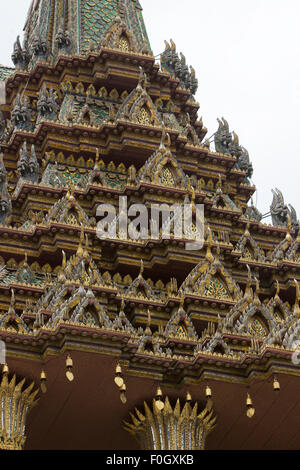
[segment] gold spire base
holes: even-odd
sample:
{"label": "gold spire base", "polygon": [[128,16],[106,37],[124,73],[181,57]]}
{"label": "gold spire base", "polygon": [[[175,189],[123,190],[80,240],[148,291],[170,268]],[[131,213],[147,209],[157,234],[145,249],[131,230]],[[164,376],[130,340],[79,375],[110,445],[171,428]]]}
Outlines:
{"label": "gold spire base", "polygon": [[154,398],[151,409],[144,401],[144,414],[135,408],[135,415],[130,412],[131,423],[124,422],[124,429],[131,433],[137,440],[142,450],[203,450],[205,447],[206,438],[210,432],[214,429],[216,420],[214,413],[211,409],[211,405],[210,400],[207,404],[205,409],[198,415],[198,403],[193,406],[187,401],[182,409],[178,398],[174,410],[171,405],[168,397],[165,397],[163,408],[156,405],[156,401]]}
{"label": "gold spire base", "polygon": [[36,397],[38,390],[32,391],[34,384],[33,382],[29,387],[22,391],[22,388],[25,382],[25,379],[16,384],[16,375],[9,381],[7,372],[3,377],[0,386],[0,450],[22,450],[26,439],[25,430],[26,417],[31,408],[37,403]]}

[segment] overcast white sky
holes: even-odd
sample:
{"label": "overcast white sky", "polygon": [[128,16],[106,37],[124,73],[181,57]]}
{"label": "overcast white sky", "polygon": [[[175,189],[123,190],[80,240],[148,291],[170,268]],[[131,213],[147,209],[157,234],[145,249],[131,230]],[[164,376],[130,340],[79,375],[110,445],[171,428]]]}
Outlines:
{"label": "overcast white sky", "polygon": [[[300,218],[299,192],[300,174],[300,38],[299,30],[300,0],[216,0],[140,0],[144,10],[144,16],[154,55],[164,51],[164,40],[172,38],[177,45],[177,50],[185,55],[188,63],[195,68],[199,81],[199,89],[196,97],[201,106],[200,111],[210,136],[217,128],[217,117],[225,117],[234,131],[239,135],[241,144],[248,149],[254,168],[253,181],[258,189],[254,200],[262,212],[267,212],[272,199],[271,188],[277,187],[283,191],[285,202],[294,205]],[[10,57],[14,40],[22,31],[30,0],[10,0],[1,11],[0,30],[0,64],[11,65]]]}

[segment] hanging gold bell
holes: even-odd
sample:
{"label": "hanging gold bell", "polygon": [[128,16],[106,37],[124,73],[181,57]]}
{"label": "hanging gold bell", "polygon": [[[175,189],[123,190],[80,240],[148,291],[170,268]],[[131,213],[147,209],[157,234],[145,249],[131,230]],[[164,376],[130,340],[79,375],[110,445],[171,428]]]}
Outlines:
{"label": "hanging gold bell", "polygon": [[246,413],[248,418],[252,418],[254,416],[255,412],[255,408],[254,408],[252,400],[248,392],[246,400]]}
{"label": "hanging gold bell", "polygon": [[73,363],[72,358],[68,354],[66,361],[66,376],[67,378],[70,382],[74,380],[74,375],[72,370],[73,368]]}
{"label": "hanging gold bell", "polygon": [[279,392],[280,390],[280,384],[277,378],[275,377],[274,376],[273,387],[273,388],[275,392]]}
{"label": "hanging gold bell", "polygon": [[40,386],[42,393],[46,393],[47,392],[46,379],[47,381],[46,374],[43,369],[40,376]]}
{"label": "hanging gold bell", "polygon": [[212,398],[212,392],[211,388],[207,385],[206,390],[206,398],[208,399]]}
{"label": "hanging gold bell", "polygon": [[187,391],[186,398],[186,402],[190,404],[192,400],[192,397],[190,393],[188,392]]}
{"label": "hanging gold bell", "polygon": [[120,399],[123,404],[126,404],[127,403],[126,390],[126,386],[124,382],[120,389]]}
{"label": "hanging gold bell", "polygon": [[123,386],[124,382],[124,380],[122,376],[122,370],[120,364],[118,363],[116,367],[116,374],[114,380],[115,384],[120,388]]}
{"label": "hanging gold bell", "polygon": [[155,402],[156,406],[159,411],[162,411],[164,408],[164,402],[162,400],[162,395],[163,397],[162,391],[160,387],[159,386],[156,393]]}

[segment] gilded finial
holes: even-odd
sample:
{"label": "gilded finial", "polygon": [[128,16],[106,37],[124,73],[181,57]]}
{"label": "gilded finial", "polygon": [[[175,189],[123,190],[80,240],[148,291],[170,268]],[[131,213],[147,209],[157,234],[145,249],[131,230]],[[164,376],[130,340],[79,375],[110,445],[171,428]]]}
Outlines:
{"label": "gilded finial", "polygon": [[13,307],[15,306],[15,293],[13,288],[11,291],[11,299],[10,306]]}
{"label": "gilded finial", "polygon": [[280,290],[280,286],[278,280],[276,280],[276,290],[275,299],[277,303],[280,303],[281,301],[279,296]]}
{"label": "gilded finial", "polygon": [[296,293],[294,309],[293,314],[299,317],[300,317],[300,308],[299,304],[300,300],[300,289],[298,281],[295,279],[294,278],[294,282],[296,289]]}
{"label": "gilded finial", "polygon": [[144,264],[142,258],[140,261],[140,269],[139,276],[140,278],[143,274],[144,270]]}
{"label": "gilded finial", "polygon": [[169,133],[166,133],[166,147],[169,148],[171,147],[171,138]]}
{"label": "gilded finial", "polygon": [[149,309],[148,308],[147,317],[147,325],[145,330],[145,334],[148,336],[152,336],[151,325],[151,314]]}
{"label": "gilded finial", "polygon": [[222,190],[222,178],[221,174],[218,174],[218,182],[216,186],[218,190],[219,189]]}
{"label": "gilded finial", "polygon": [[150,327],[151,325],[151,313],[149,309],[148,308],[147,317],[147,326]]}
{"label": "gilded finial", "polygon": [[247,265],[248,275],[246,287],[245,292],[245,298],[249,299],[250,300],[252,296],[251,295],[251,285],[252,279],[251,270],[248,264]]}
{"label": "gilded finial", "polygon": [[65,269],[66,265],[66,254],[64,250],[62,250],[63,259],[62,260],[62,268]]}
{"label": "gilded finial", "polygon": [[247,222],[244,234],[247,238],[248,237],[250,236],[250,222]]}
{"label": "gilded finial", "polygon": [[9,313],[14,313],[15,311],[15,296],[14,289],[12,289],[11,292],[11,298],[9,310]]}
{"label": "gilded finial", "polygon": [[166,132],[165,124],[163,122],[162,125],[162,132],[161,136],[160,149],[164,149],[165,148]]}
{"label": "gilded finial", "polygon": [[260,290],[260,284],[258,278],[255,277],[256,287],[256,289],[254,299],[254,303],[258,306],[262,305],[261,304],[261,302],[258,295]]}
{"label": "gilded finial", "polygon": [[124,312],[125,307],[125,303],[124,296],[122,293],[121,302],[121,310],[119,311]]}
{"label": "gilded finial", "polygon": [[160,145],[160,149],[164,149],[168,148],[169,149],[171,145],[171,139],[169,133],[166,132],[166,128],[164,123],[162,123],[162,132]]}
{"label": "gilded finial", "polygon": [[180,307],[178,307],[182,310],[184,307],[184,299],[185,301],[184,293],[185,292],[181,291],[180,303]]}
{"label": "gilded finial", "polygon": [[73,202],[75,201],[74,192],[74,186],[72,185],[70,189],[69,196],[69,201]]}
{"label": "gilded finial", "polygon": [[84,252],[83,251],[83,247],[84,233],[84,229],[82,226],[81,229],[80,240],[76,255],[79,257],[82,257]]}
{"label": "gilded finial", "polygon": [[212,254],[211,249],[213,242],[212,237],[212,233],[210,227],[208,227],[208,232],[207,243],[208,243],[206,255],[206,259],[211,263],[215,262],[214,261],[214,256]]}
{"label": "gilded finial", "polygon": [[84,253],[83,253],[85,258],[88,258],[89,254],[88,249],[89,249],[89,245],[88,236],[89,235],[85,234],[85,246]]}

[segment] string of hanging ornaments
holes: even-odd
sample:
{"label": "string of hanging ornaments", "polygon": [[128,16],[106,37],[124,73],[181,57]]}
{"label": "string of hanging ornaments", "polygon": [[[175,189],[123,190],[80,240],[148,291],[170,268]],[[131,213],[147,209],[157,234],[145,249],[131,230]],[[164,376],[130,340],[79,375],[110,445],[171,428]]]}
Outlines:
{"label": "string of hanging ornaments", "polygon": [[[247,393],[246,402],[246,413],[247,417],[251,419],[255,414],[255,407],[254,407],[252,399],[249,392]],[[276,376],[274,376],[273,381],[273,389],[275,393],[278,393],[280,390],[280,384]]]}
{"label": "string of hanging ornaments", "polygon": [[[188,449],[193,450],[204,449],[206,438],[216,425],[216,417],[213,408],[212,392],[211,387],[207,384],[205,389],[206,407],[199,412],[200,407],[198,403],[192,403],[192,396],[190,392],[186,393],[185,402],[182,406],[178,397],[175,406],[171,406],[171,401],[168,396],[164,396],[161,386],[158,386],[151,403],[144,402],[144,413],[135,408],[135,415],[130,413],[131,422],[124,421],[124,429],[131,433],[140,443],[141,448],[151,450],[184,450]],[[4,364],[2,372],[2,380],[0,384],[0,415],[8,418],[0,420],[0,448],[11,449],[22,449],[25,442],[25,425],[26,417],[31,408],[37,403],[36,397],[38,390],[33,391],[34,383],[22,391],[22,388],[25,382],[25,378],[18,383],[15,374],[10,381],[8,364]],[[119,391],[122,404],[127,404],[127,390],[121,365],[118,361],[115,369],[114,382]],[[69,382],[74,382],[73,361],[68,353],[65,364],[65,375]],[[251,419],[255,414],[255,405],[248,390],[246,397],[246,416]],[[47,393],[47,375],[43,367],[40,374],[40,392]],[[280,384],[278,378],[273,375],[273,389],[276,394],[280,392]],[[188,422],[191,430],[188,436],[181,432],[183,422]],[[22,409],[13,405],[17,399],[25,402]],[[164,433],[163,429],[170,429],[170,433]]]}

